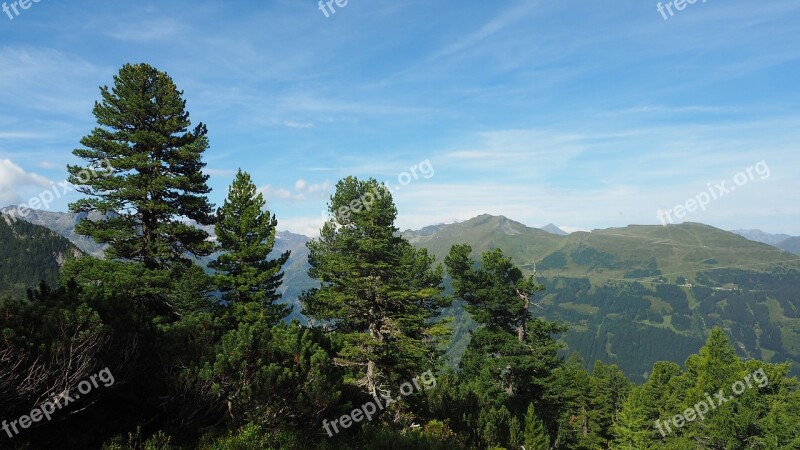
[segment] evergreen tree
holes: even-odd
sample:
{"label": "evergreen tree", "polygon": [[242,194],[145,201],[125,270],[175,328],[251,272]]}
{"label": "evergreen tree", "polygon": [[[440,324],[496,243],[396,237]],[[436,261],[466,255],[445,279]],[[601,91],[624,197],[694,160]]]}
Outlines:
{"label": "evergreen tree", "polygon": [[528,407],[525,419],[524,444],[525,450],[550,450],[550,439],[546,429],[542,421],[536,414],[534,406],[532,402]]}
{"label": "evergreen tree", "polygon": [[554,385],[547,403],[562,406],[555,443],[556,448],[569,448],[580,449],[597,447],[596,436],[596,425],[592,420],[594,402],[592,396],[592,377],[583,367],[583,360],[574,352],[568,358],[564,365],[555,370],[552,377]]}
{"label": "evergreen tree", "polygon": [[[98,125],[80,141],[83,147],[72,152],[83,160],[83,165],[68,165],[69,181],[88,197],[69,205],[73,212],[85,213],[96,211],[104,216],[101,220],[84,219],[76,227],[76,231],[106,245],[104,261],[86,257],[66,265],[63,274],[79,283],[91,298],[110,298],[123,292],[128,304],[119,313],[135,320],[136,334],[119,336],[130,339],[119,352],[127,361],[131,377],[127,385],[146,386],[135,396],[144,415],[158,408],[163,427],[199,428],[219,419],[208,383],[198,377],[199,369],[216,354],[212,344],[221,334],[212,314],[211,281],[194,259],[208,255],[215,249],[207,233],[197,226],[213,224],[212,207],[205,195],[210,191],[201,156],[208,147],[206,126],[201,123],[192,128],[182,94],[168,75],[146,64],[125,64],[114,78],[114,85],[100,87],[101,98],[92,109]],[[147,309],[140,313],[140,305]]]}
{"label": "evergreen tree", "polygon": [[591,420],[596,428],[596,436],[603,447],[607,447],[609,442],[613,439],[613,425],[617,421],[624,402],[628,396],[632,385],[619,368],[615,365],[607,365],[598,360],[595,364],[591,379],[591,387],[592,409]]}
{"label": "evergreen tree", "polygon": [[482,379],[485,389],[494,392],[498,400],[517,397],[524,400],[524,406],[535,399],[541,400],[548,388],[550,374],[563,363],[557,354],[560,346],[551,336],[566,330],[561,326],[533,318],[531,311],[533,293],[542,289],[531,277],[524,277],[521,271],[498,248],[483,254],[480,268],[474,268],[475,262],[470,259],[471,247],[467,245],[455,245],[444,261],[452,278],[455,296],[464,300],[466,309],[481,326],[474,333],[461,362],[464,377]]}
{"label": "evergreen tree", "polygon": [[265,203],[262,194],[258,192],[248,173],[239,170],[229,190],[228,195],[222,207],[218,209],[215,230],[219,247],[223,253],[208,265],[219,272],[215,279],[224,299],[235,309],[237,320],[255,321],[254,316],[265,314],[269,323],[274,323],[283,319],[291,309],[274,303],[282,297],[278,291],[283,278],[282,267],[291,255],[289,251],[285,252],[276,259],[268,259],[275,245],[277,221],[275,216],[264,210]]}
{"label": "evergreen tree", "polygon": [[305,293],[302,297],[304,312],[311,320],[344,335],[345,345],[336,362],[348,367],[355,382],[371,395],[385,394],[438,363],[437,337],[443,333],[441,324],[435,319],[447,302],[441,295],[442,269],[432,268],[433,258],[424,250],[417,250],[397,234],[398,230],[394,225],[397,213],[389,189],[373,179],[362,181],[349,176],[339,182],[329,204],[331,219],[324,224],[320,238],[309,242],[310,277],[321,281],[321,287]]}
{"label": "evergreen tree", "polygon": [[652,429],[653,421],[649,420],[652,416],[648,414],[648,409],[645,403],[647,399],[643,388],[635,387],[624,402],[618,418],[613,427],[614,441],[609,448],[621,450],[628,450],[647,449],[649,443],[653,442]]}
{"label": "evergreen tree", "polygon": [[168,75],[146,64],[125,64],[114,78],[114,87],[104,86],[100,89],[102,100],[95,104],[93,111],[99,126],[81,140],[82,148],[74,150],[74,154],[87,162],[84,166],[68,166],[69,181],[77,186],[78,191],[93,198],[79,200],[69,206],[73,212],[98,211],[106,216],[104,221],[83,220],[76,226],[76,231],[108,246],[105,253],[108,259],[140,263],[144,270],[137,282],[150,287],[149,299],[156,298],[174,312],[180,308],[169,301],[172,291],[172,280],[178,278],[192,263],[188,255],[203,256],[210,254],[213,248],[206,232],[192,225],[187,220],[206,225],[213,224],[212,207],[205,195],[210,191],[201,158],[208,145],[206,126],[201,123],[189,131],[191,125],[182,94]]}
{"label": "evergreen tree", "polygon": [[519,419],[514,415],[509,422],[509,446],[514,449],[519,448],[524,442],[524,435]]}

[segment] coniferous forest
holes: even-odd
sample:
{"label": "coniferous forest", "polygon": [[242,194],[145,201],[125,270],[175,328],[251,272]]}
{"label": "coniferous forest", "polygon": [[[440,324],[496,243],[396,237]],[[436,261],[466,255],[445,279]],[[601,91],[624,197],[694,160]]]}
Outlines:
{"label": "coniferous forest", "polygon": [[[72,153],[83,163],[69,166],[70,180],[82,195],[69,207],[73,213],[93,213],[102,219],[81,221],[75,231],[104,246],[104,257],[79,256],[54,237],[0,222],[0,235],[32,236],[43,254],[63,253],[61,272],[37,272],[13,262],[26,259],[14,248],[0,263],[3,272],[24,271],[23,282],[0,296],[0,447],[12,449],[538,449],[800,449],[800,382],[790,374],[792,365],[740,358],[726,330],[714,327],[702,348],[683,363],[656,362],[643,381],[632,382],[617,365],[582,360],[575,353],[565,354],[561,340],[569,324],[544,320],[537,305],[546,287],[499,248],[478,252],[465,243],[452,246],[441,264],[427,250],[413,246],[395,227],[399,212],[388,188],[374,179],[343,178],[328,201],[329,219],[308,246],[309,276],[320,284],[299,296],[306,323],[287,320],[292,309],[280,301],[288,253],[274,253],[279,218],[273,214],[245,166],[237,172],[222,206],[210,203],[204,157],[214,131],[189,116],[183,93],[167,74],[147,64],[126,64],[101,92],[92,112],[97,122]],[[457,302],[478,326],[455,364],[445,355],[453,340],[453,316],[444,313]],[[559,261],[547,261],[557,273]]]}

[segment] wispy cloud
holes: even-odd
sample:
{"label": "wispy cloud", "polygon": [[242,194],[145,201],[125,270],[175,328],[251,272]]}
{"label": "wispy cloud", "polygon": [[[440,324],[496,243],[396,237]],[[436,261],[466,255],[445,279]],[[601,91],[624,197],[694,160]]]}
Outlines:
{"label": "wispy cloud", "polygon": [[190,33],[190,27],[174,19],[168,18],[157,18],[149,17],[145,19],[133,22],[123,21],[106,31],[106,35],[117,40],[136,43],[142,43],[163,41],[167,41],[181,34],[186,34]]}
{"label": "wispy cloud", "polygon": [[18,204],[22,199],[22,191],[27,188],[33,187],[46,188],[50,187],[50,181],[46,178],[31,172],[27,172],[17,165],[8,159],[0,159],[0,205]]}

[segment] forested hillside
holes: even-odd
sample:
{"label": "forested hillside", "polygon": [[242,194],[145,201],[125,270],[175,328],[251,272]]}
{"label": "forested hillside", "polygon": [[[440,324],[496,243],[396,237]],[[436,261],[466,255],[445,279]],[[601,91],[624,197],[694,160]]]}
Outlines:
{"label": "forested hillside", "polygon": [[80,251],[66,239],[46,228],[34,225],[24,221],[4,220],[0,219],[0,297],[10,294],[23,297],[27,289],[38,286],[41,281],[53,286],[57,285],[60,268],[70,259],[80,256]]}
{"label": "forested hillside", "polygon": [[[543,317],[570,326],[561,339],[568,352],[577,352],[586,362],[587,369],[596,360],[617,364],[630,379],[643,382],[656,361],[682,362],[700,348],[713,327],[720,326],[729,333],[740,356],[775,362],[791,361],[795,375],[800,364],[799,304],[795,293],[800,281],[798,258],[774,248],[710,226],[689,223],[669,226],[635,226],[575,233],[561,237],[530,228],[506,218],[484,215],[462,223],[429,228],[427,232],[406,231],[402,234],[417,245],[429,249],[441,262],[450,246],[464,242],[482,250],[501,248],[527,273],[532,273],[535,265],[537,278],[546,288],[539,296],[537,312]],[[447,312],[456,317],[456,339],[448,354],[455,362],[466,347],[475,324],[458,306]]]}

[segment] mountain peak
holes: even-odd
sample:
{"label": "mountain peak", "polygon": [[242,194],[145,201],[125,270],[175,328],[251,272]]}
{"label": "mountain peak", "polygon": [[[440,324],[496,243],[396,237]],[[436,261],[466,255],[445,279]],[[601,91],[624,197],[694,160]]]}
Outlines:
{"label": "mountain peak", "polygon": [[549,223],[543,227],[541,227],[541,229],[550,233],[553,234],[561,236],[565,236],[569,234],[558,227],[554,224],[553,223]]}

